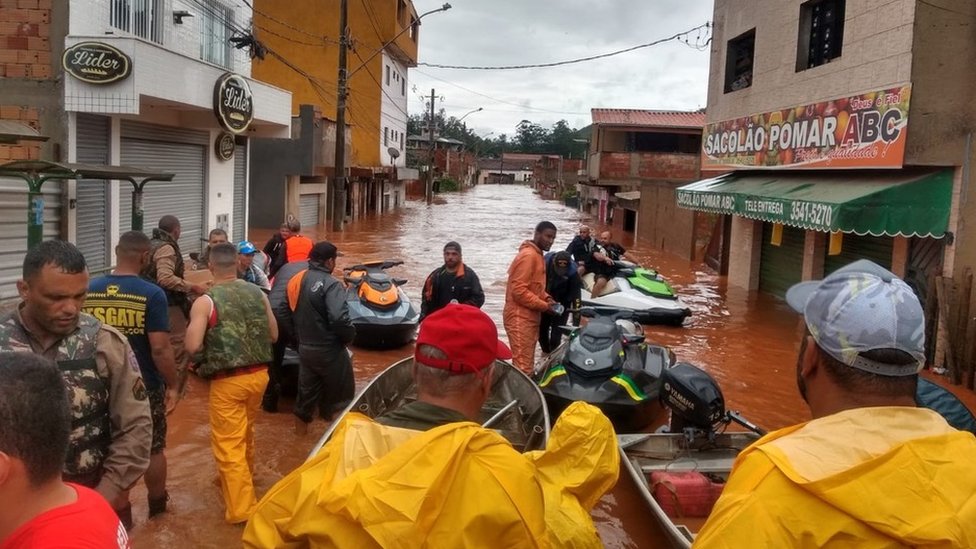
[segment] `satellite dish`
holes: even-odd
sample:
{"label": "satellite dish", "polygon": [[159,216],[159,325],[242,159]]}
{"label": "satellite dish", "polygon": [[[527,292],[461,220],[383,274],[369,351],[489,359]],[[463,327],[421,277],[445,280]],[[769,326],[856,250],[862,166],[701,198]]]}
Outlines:
{"label": "satellite dish", "polygon": [[400,155],[400,150],[394,147],[388,147],[388,152],[391,157],[391,158],[395,159],[399,157]]}

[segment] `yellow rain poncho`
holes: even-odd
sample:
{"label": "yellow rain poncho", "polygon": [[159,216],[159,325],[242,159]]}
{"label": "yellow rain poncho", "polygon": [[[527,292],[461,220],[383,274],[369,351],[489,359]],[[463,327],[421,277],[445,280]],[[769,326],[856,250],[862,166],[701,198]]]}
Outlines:
{"label": "yellow rain poncho", "polygon": [[926,409],[902,407],[880,407],[849,410],[769,434],[739,455],[730,480],[693,546],[697,548],[789,547],[794,548],[851,547],[871,549],[905,547],[948,548],[976,547],[976,439],[970,433],[953,430],[937,413]]}
{"label": "yellow rain poncho", "polygon": [[[547,548],[551,547],[600,548],[588,510],[615,482],[619,464],[614,433],[606,417],[589,405],[581,404],[568,408],[554,428],[548,451],[532,453],[531,458],[518,453],[501,435],[472,423],[453,423],[422,432],[383,426],[359,414],[348,414],[320,453],[277,483],[259,504],[243,535],[244,546],[250,548],[417,548],[466,547]],[[546,525],[564,530],[555,537]]]}

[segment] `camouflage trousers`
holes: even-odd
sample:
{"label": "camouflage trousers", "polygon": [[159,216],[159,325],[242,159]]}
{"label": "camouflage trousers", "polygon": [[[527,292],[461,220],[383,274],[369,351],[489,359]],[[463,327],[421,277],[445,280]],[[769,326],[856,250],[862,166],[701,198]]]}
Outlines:
{"label": "camouflage trousers", "polygon": [[168,312],[170,327],[170,343],[173,351],[177,373],[177,388],[178,394],[184,395],[188,374],[187,370],[189,357],[185,349],[185,339],[188,322],[186,316],[182,307],[171,304],[168,308]]}

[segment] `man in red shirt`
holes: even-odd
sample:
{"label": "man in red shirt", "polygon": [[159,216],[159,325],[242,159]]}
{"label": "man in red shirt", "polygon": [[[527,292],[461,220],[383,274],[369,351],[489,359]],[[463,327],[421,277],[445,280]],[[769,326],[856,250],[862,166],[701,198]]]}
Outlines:
{"label": "man in red shirt", "polygon": [[54,363],[38,355],[21,352],[0,352],[0,510],[0,549],[54,548],[79,549],[92,547],[130,549],[130,544],[125,529],[109,504],[94,490],[61,481],[63,461],[68,447],[71,418],[67,391],[59,371]]}

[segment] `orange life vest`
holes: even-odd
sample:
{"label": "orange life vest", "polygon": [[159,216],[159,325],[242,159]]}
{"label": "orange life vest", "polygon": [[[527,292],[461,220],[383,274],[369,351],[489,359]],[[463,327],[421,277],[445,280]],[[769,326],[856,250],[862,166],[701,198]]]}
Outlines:
{"label": "orange life vest", "polygon": [[314,244],[312,240],[305,236],[299,234],[288,238],[285,243],[286,258],[286,262],[299,261],[307,260]]}

